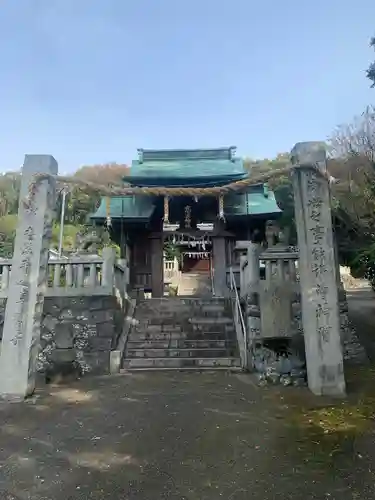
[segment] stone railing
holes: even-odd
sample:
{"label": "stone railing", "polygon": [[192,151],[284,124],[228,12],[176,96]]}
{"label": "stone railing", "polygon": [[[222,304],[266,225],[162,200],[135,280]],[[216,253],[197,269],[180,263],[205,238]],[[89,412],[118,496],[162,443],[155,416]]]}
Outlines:
{"label": "stone railing", "polygon": [[[103,250],[103,257],[83,256],[77,256],[66,258],[56,258],[49,260],[48,267],[48,284],[44,295],[49,297],[58,296],[81,296],[104,295],[112,295],[116,289],[122,298],[127,297],[127,287],[129,280],[129,274],[125,259],[115,260],[115,256],[111,248]],[[12,266],[12,259],[0,259],[0,298],[7,298]]]}
{"label": "stone railing", "polygon": [[233,273],[233,278],[240,296],[241,298],[240,289],[240,281],[241,275],[240,270],[240,266],[236,265],[232,265],[234,266],[227,267],[226,270],[226,282],[229,289],[230,289],[232,285],[231,282],[232,281],[231,276]]}
{"label": "stone railing", "polygon": [[233,314],[238,346],[240,354],[241,364],[242,369],[248,369],[248,348],[247,343],[248,337],[242,309],[238,293],[237,285],[235,279],[232,269],[230,268],[230,286],[233,296],[232,302]]}
{"label": "stone railing", "polygon": [[129,270],[126,259],[116,259],[114,266],[114,285],[115,289],[119,294],[119,296],[123,299],[128,297],[129,274]]}
{"label": "stone railing", "polygon": [[[45,296],[41,322],[41,347],[37,362],[38,371],[46,373],[62,361],[66,363],[66,356],[77,364],[82,372],[105,373],[119,370],[135,306],[128,294],[129,270],[125,259],[116,259],[112,248],[104,248],[102,257],[85,255],[48,259],[48,284],[45,290]],[[12,265],[12,259],[0,259],[0,348],[1,343]]]}
{"label": "stone railing", "polygon": [[300,311],[294,304],[299,298],[300,286],[298,280],[298,252],[288,248],[279,248],[275,246],[263,251],[260,246],[249,242],[246,255],[241,255],[237,273],[237,286],[243,302],[250,344],[256,339],[265,338],[273,338],[297,333],[299,324]]}
{"label": "stone railing", "polygon": [[[299,289],[299,284],[297,271],[298,267],[298,261],[299,257],[298,252],[286,250],[279,250],[281,251],[271,249],[260,254],[259,259],[260,263],[264,264],[264,279],[269,282],[276,279],[280,282],[287,282],[292,285]],[[259,269],[262,267],[259,264]]]}
{"label": "stone railing", "polygon": [[[302,332],[301,302],[301,289],[299,275],[299,255],[296,248],[282,249],[274,247],[264,251],[252,244],[248,248],[247,256],[242,254],[240,264],[237,268],[238,277],[237,282],[240,296],[245,306],[245,314],[250,344],[255,339],[264,339],[285,336],[290,337]],[[338,278],[340,309],[341,335],[344,340],[348,335],[348,320],[346,295]]]}
{"label": "stone railing", "polygon": [[172,260],[164,260],[164,282],[167,283],[171,283],[174,279],[178,278],[180,274],[178,261],[179,260],[176,259]]}

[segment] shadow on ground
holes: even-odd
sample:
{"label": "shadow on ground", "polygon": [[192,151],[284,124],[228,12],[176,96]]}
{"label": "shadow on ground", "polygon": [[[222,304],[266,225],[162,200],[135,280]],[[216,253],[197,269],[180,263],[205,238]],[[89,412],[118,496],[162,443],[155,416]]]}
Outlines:
{"label": "shadow on ground", "polygon": [[251,376],[220,373],[165,373],[128,375],[87,379],[68,387],[48,388],[26,404],[1,405],[0,498],[25,500],[132,499],[150,500],[157,499],[217,500],[272,499],[374,498],[374,428],[373,421],[375,402],[372,389],[375,379],[374,371],[368,368],[349,372],[350,385],[355,391],[346,401],[333,401],[311,397],[306,389],[273,387],[262,389],[256,387]]}
{"label": "shadow on ground", "polygon": [[375,294],[370,287],[363,289],[354,289],[346,292],[349,305],[349,317],[354,326],[358,336],[370,359],[375,363]]}

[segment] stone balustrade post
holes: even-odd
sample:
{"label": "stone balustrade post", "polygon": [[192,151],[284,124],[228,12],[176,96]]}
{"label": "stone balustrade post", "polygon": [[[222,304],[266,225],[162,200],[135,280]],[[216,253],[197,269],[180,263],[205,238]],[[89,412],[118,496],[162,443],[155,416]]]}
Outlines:
{"label": "stone balustrade post", "polygon": [[[248,263],[247,268],[247,319],[248,341],[248,346],[250,350],[254,340],[259,335],[260,329],[259,302],[259,292],[260,270],[259,256],[260,254],[260,244],[249,242],[247,249],[247,259]],[[249,355],[247,359],[252,359]]]}
{"label": "stone balustrade post", "polygon": [[292,175],[295,205],[295,216],[298,238],[302,315],[309,389],[315,394],[341,396],[345,395],[345,384],[342,349],[340,335],[339,301],[336,259],[332,226],[330,190],[328,181],[316,171],[313,166],[318,166],[322,172],[326,172],[326,152],[321,143],[309,142],[296,144],[291,153],[293,165],[296,167]]}
{"label": "stone balustrade post", "polygon": [[245,296],[247,292],[248,284],[248,279],[247,260],[247,256],[245,255],[240,255],[240,285],[240,296],[241,298]]}
{"label": "stone balustrade post", "polygon": [[258,292],[258,288],[260,277],[260,267],[259,262],[260,248],[260,244],[250,242],[247,247],[247,259],[248,263],[247,270],[247,279],[248,293],[252,293],[253,290]]}
{"label": "stone balustrade post", "polygon": [[22,170],[20,196],[18,214],[18,220],[5,316],[0,359],[0,397],[7,399],[20,400],[33,393],[35,388],[36,362],[39,351],[40,331],[40,324],[44,301],[44,294],[47,283],[47,276],[49,247],[52,231],[52,224],[56,202],[56,192],[54,178],[49,178],[37,184],[28,206],[25,202],[34,174],[41,173],[56,175],[58,170],[56,161],[51,155],[26,155]]}
{"label": "stone balustrade post", "polygon": [[114,248],[110,247],[104,247],[102,253],[103,258],[102,281],[102,286],[112,288],[114,285],[114,268],[116,257],[116,252]]}

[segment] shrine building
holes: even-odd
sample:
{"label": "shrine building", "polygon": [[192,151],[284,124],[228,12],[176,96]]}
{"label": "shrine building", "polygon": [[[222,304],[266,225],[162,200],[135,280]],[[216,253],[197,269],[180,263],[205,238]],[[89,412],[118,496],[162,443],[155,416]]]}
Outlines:
{"label": "shrine building", "polygon": [[[272,191],[264,183],[245,188],[242,192],[229,192],[223,196],[213,195],[201,196],[187,195],[165,196],[141,194],[107,198],[103,197],[99,207],[89,218],[97,224],[106,224],[114,241],[120,246],[122,255],[129,262],[130,276],[130,289],[142,288],[154,297],[164,296],[164,252],[166,244],[178,249],[181,275],[196,273],[211,275],[212,287],[216,296],[222,296],[226,293],[228,267],[235,265],[236,254],[234,250],[237,241],[264,241],[266,222],[277,218],[281,213]],[[174,150],[154,150],[138,149],[138,159],[132,161],[130,175],[123,179],[125,184],[136,187],[158,188],[162,187],[177,188],[209,188],[218,187],[247,178],[252,173],[245,169],[243,160],[236,156],[236,147],[212,149]]]}

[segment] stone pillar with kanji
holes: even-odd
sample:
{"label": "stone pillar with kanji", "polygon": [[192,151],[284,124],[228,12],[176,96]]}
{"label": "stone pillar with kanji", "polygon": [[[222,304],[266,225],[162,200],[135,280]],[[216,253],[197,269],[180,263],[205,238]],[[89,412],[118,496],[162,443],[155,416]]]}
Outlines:
{"label": "stone pillar with kanji", "polygon": [[340,315],[336,257],[332,226],[330,187],[326,175],[327,168],[325,147],[320,142],[297,143],[291,153],[292,163],[295,167],[292,176],[295,205],[295,216],[298,239],[302,314],[309,388],[315,395],[345,396],[345,384],[342,347],[340,336]]}
{"label": "stone pillar with kanji", "polygon": [[[0,397],[11,400],[20,400],[33,393],[35,387],[36,363],[40,345],[40,329],[47,278],[49,247],[52,231],[52,223],[56,204],[55,195],[56,194],[54,177],[57,173],[57,162],[51,155],[26,155],[22,170],[18,220],[6,307],[0,358]],[[50,174],[32,188],[34,174]],[[29,196],[31,187],[33,195]]]}

